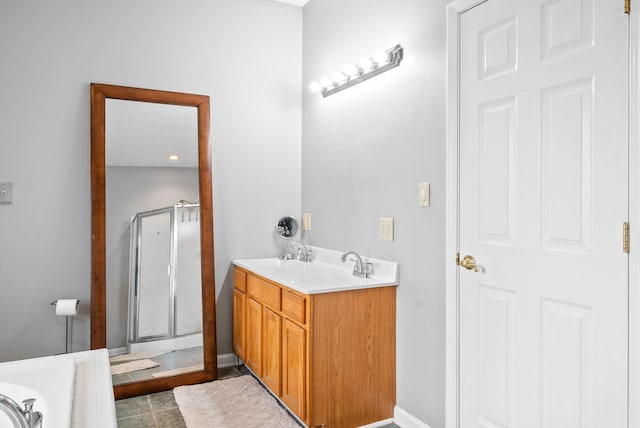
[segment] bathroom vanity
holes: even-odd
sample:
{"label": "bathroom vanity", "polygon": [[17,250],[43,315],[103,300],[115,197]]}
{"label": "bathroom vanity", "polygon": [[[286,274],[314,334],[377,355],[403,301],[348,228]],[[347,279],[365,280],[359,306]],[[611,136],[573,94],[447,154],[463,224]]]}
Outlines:
{"label": "bathroom vanity", "polygon": [[395,401],[395,301],[397,281],[397,264],[372,260],[375,276],[366,279],[353,276],[350,270],[353,264],[340,264],[340,253],[330,250],[314,249],[317,253],[315,262],[305,263],[295,260],[261,259],[236,260],[234,298],[234,350],[247,366],[300,420],[310,427],[352,427],[365,425],[392,418]]}

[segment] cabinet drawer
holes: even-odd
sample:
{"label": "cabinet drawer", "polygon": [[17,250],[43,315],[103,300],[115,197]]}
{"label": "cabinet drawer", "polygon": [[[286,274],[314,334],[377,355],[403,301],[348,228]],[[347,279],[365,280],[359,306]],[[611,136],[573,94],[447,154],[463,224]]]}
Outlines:
{"label": "cabinet drawer", "polygon": [[280,302],[281,304],[280,293],[281,291],[279,287],[251,275],[247,275],[247,289],[248,294],[257,300],[279,311],[281,307]]}
{"label": "cabinet drawer", "polygon": [[246,292],[246,278],[247,276],[245,272],[238,269],[235,269],[234,276],[234,284],[237,289],[243,292]]}
{"label": "cabinet drawer", "polygon": [[295,321],[305,324],[306,320],[305,313],[306,315],[306,299],[303,297],[287,291],[283,289],[282,296],[282,310],[285,315],[291,319]]}

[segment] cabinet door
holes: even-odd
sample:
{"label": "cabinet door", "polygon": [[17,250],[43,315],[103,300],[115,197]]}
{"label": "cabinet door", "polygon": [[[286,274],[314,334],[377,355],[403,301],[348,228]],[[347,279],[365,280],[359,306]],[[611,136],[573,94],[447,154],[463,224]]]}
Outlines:
{"label": "cabinet door", "polygon": [[258,302],[251,298],[246,298],[246,312],[246,336],[245,363],[257,376],[262,377],[262,305]]}
{"label": "cabinet door", "polygon": [[246,327],[245,322],[245,315],[246,295],[237,289],[234,289],[234,301],[233,324],[233,342],[234,352],[243,360],[245,360],[245,331]]}
{"label": "cabinet door", "polygon": [[300,418],[304,421],[306,408],[305,404],[306,390],[306,331],[302,328],[287,319],[282,319],[282,389],[281,398],[286,405]]}
{"label": "cabinet door", "polygon": [[263,372],[262,379],[268,388],[276,395],[280,396],[281,338],[281,316],[266,307],[263,309]]}

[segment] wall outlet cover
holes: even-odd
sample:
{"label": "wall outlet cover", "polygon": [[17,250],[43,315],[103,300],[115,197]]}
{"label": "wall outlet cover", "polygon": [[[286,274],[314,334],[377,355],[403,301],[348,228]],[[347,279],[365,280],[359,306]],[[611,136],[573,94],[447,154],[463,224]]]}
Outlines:
{"label": "wall outlet cover", "polygon": [[303,230],[311,230],[311,214],[309,213],[304,213],[303,216]]}
{"label": "wall outlet cover", "polygon": [[379,229],[380,240],[391,241],[394,239],[394,225],[393,218],[380,218]]}
{"label": "wall outlet cover", "polygon": [[423,206],[427,207],[430,206],[430,183],[420,183],[419,186],[419,206]]}
{"label": "wall outlet cover", "polygon": [[12,204],[12,183],[0,183],[0,204]]}

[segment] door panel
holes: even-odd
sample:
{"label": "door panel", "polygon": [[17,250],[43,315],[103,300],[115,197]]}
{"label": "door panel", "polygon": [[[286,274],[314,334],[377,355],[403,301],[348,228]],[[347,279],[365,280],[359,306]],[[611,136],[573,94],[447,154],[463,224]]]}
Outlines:
{"label": "door panel", "polygon": [[246,332],[246,365],[258,376],[262,377],[262,312],[263,308],[261,304],[253,299],[248,297],[247,300],[246,311],[246,319],[247,323]]}
{"label": "door panel", "polygon": [[622,250],[622,226],[628,216],[628,86],[628,19],[618,2],[583,0],[489,0],[463,13],[460,20],[459,181],[459,246],[461,257],[469,254],[477,258],[478,271],[461,269],[459,277],[460,349],[460,427],[567,428],[627,427],[627,277],[628,257]]}
{"label": "door panel", "polygon": [[281,316],[266,307],[263,309],[263,325],[264,329],[263,336],[263,374],[262,379],[275,395],[280,396],[280,390],[281,356]]}
{"label": "door panel", "polygon": [[574,251],[591,251],[593,183],[592,165],[593,147],[593,78],[587,78],[558,85],[541,91],[541,140],[542,152],[541,167],[542,189],[542,239],[544,247]]}
{"label": "door panel", "polygon": [[284,403],[299,417],[304,420],[306,416],[305,395],[306,387],[306,331],[285,318],[282,323],[282,393],[281,397]]}

